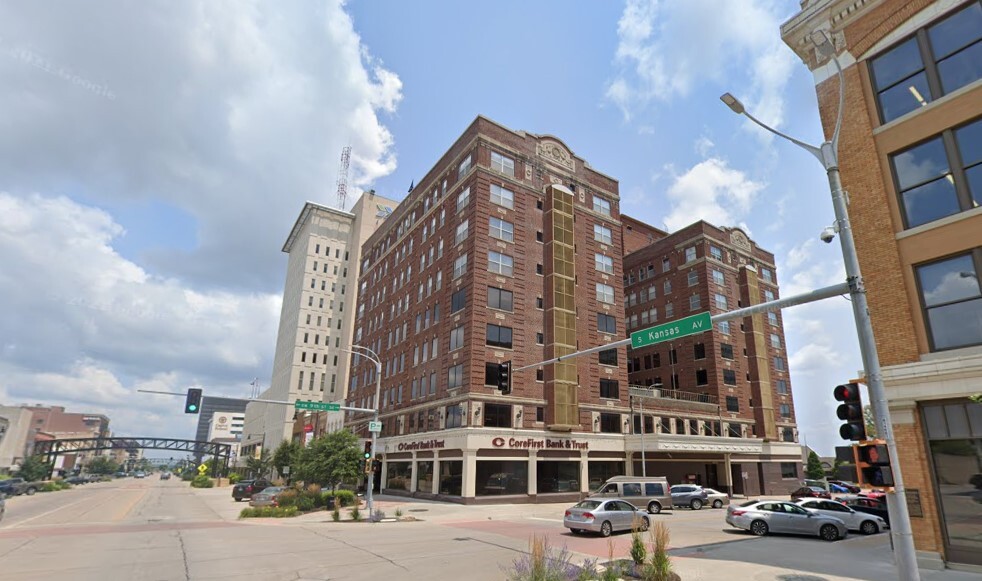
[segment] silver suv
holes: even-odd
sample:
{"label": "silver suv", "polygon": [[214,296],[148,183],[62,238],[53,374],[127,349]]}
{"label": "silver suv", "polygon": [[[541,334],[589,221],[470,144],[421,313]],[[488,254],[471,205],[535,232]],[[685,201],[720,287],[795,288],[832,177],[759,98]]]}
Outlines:
{"label": "silver suv", "polygon": [[685,484],[681,485],[676,485],[671,487],[671,492],[672,502],[674,506],[683,507],[689,507],[694,510],[698,510],[708,503],[708,493],[700,485],[694,485]]}

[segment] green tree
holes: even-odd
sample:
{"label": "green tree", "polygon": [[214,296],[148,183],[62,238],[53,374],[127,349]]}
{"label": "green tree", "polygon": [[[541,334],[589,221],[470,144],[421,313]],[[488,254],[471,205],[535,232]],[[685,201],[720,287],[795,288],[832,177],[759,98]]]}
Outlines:
{"label": "green tree", "polygon": [[119,469],[119,465],[111,458],[107,456],[97,456],[90,461],[87,466],[87,471],[92,474],[107,475],[113,474]]}
{"label": "green tree", "polygon": [[806,475],[808,479],[818,480],[823,478],[826,475],[818,456],[813,450],[809,454],[805,471]]}
{"label": "green tree", "polygon": [[318,483],[330,486],[334,491],[341,482],[356,480],[360,476],[361,454],[357,445],[358,437],[346,430],[339,430],[314,439],[308,447],[302,448],[298,462],[294,469],[295,477],[307,483]]}
{"label": "green tree", "polygon": [[871,405],[864,405],[863,410],[865,428],[867,439],[872,439],[877,437],[877,433],[875,419]]}
{"label": "green tree", "polygon": [[44,462],[41,456],[30,456],[25,459],[20,466],[17,476],[23,478],[27,481],[37,481],[47,479],[51,473],[52,468],[51,464]]}
{"label": "green tree", "polygon": [[271,464],[271,460],[269,452],[265,450],[262,450],[259,458],[253,457],[247,458],[246,465],[250,473],[254,477],[259,477],[264,476],[268,473]]}
{"label": "green tree", "polygon": [[272,458],[272,465],[275,469],[281,478],[285,477],[284,468],[297,465],[300,458],[302,447],[298,441],[284,441],[275,449]]}

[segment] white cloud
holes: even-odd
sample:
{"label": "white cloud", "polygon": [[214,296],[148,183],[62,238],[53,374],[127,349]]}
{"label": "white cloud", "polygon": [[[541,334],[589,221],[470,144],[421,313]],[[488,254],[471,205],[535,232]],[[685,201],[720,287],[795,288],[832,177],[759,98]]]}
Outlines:
{"label": "white cloud", "polygon": [[701,136],[696,140],[695,149],[701,158],[707,158],[715,146],[714,142],[705,136]]}
{"label": "white cloud", "polygon": [[791,8],[774,0],[751,0],[740,2],[717,0],[688,0],[684,2],[663,2],[659,0],[629,0],[618,23],[619,44],[616,53],[618,72],[608,83],[606,98],[619,107],[627,120],[654,100],[669,102],[688,95],[699,84],[706,81],[720,83],[728,74],[745,75],[750,83],[740,83],[748,90],[741,98],[763,122],[776,126],[782,124],[784,111],[783,90],[796,61],[792,51],[781,42],[779,30],[783,12]]}
{"label": "white cloud", "polygon": [[743,217],[747,215],[757,195],[763,188],[765,184],[750,179],[745,173],[729,167],[725,161],[717,158],[710,158],[699,163],[681,175],[677,175],[666,193],[671,208],[664,220],[665,227],[671,232],[701,219],[715,225],[729,225],[738,224]]}

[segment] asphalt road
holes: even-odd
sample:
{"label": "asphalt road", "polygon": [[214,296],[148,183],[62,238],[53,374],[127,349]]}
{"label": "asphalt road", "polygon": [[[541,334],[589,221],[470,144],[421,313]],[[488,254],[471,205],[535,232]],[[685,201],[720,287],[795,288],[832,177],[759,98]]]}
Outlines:
{"label": "asphalt road", "polygon": [[[457,505],[382,498],[376,505],[392,517],[397,509],[418,522],[332,523],[329,513],[318,512],[291,519],[236,519],[245,503],[232,502],[229,488],[196,490],[177,480],[161,481],[155,477],[143,480],[127,479],[82,486],[71,490],[9,499],[7,517],[0,525],[0,578],[7,580],[232,580],[239,581],[329,579],[388,581],[407,579],[484,581],[506,579],[507,567],[526,552],[530,534],[544,535],[552,547],[570,549],[577,564],[588,557],[605,561],[611,545],[617,557],[626,558],[630,534],[615,535],[610,546],[604,538],[572,535],[562,527],[563,505]],[[780,537],[757,538],[726,528],[722,509],[683,510],[651,517],[669,525],[672,537],[670,545],[676,569],[685,581],[727,579],[838,581],[856,579],[895,580],[887,535],[857,536],[833,544],[810,538]],[[923,580],[978,579],[967,573],[925,573]]]}

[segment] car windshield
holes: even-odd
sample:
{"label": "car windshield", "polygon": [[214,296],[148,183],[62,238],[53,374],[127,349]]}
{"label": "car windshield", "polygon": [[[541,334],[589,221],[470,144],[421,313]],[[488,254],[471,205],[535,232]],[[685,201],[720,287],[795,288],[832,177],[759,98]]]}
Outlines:
{"label": "car windshield", "polygon": [[599,501],[585,500],[575,505],[574,508],[588,509],[589,510],[597,508],[601,504]]}
{"label": "car windshield", "polygon": [[272,494],[277,493],[283,490],[283,488],[281,487],[266,487],[262,492],[262,493],[267,494]]}

